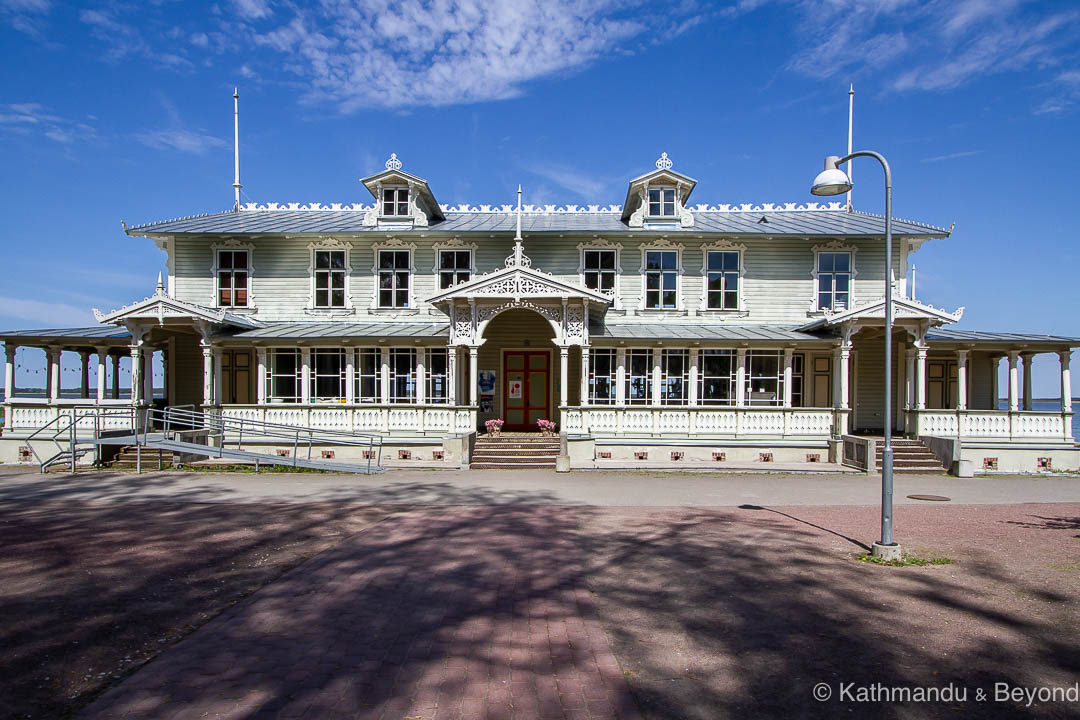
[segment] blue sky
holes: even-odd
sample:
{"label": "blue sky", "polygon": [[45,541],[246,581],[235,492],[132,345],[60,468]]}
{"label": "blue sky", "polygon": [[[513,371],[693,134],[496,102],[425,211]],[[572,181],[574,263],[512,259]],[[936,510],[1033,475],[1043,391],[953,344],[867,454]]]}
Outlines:
{"label": "blue sky", "polygon": [[[4,214],[1,251],[0,326],[16,329],[92,322],[89,308],[111,309],[150,294],[165,257],[149,241],[123,236],[120,219],[133,223],[228,209],[232,203],[231,88],[240,87],[244,199],[255,201],[369,201],[357,178],[378,170],[391,151],[402,157],[405,169],[426,178],[441,202],[505,203],[522,182],[529,203],[621,203],[628,178],[649,169],[661,151],[669,152],[677,169],[700,180],[694,200],[711,203],[804,201],[823,156],[845,150],[848,82],[856,84],[856,145],[883,151],[895,169],[895,215],[945,226],[957,223],[952,239],[927,243],[917,255],[919,299],[950,309],[967,306],[961,327],[1080,335],[1076,182],[1080,101],[1080,8],[1073,2],[866,0],[746,0],[735,2],[596,0],[382,2],[329,0],[313,4],[255,0],[60,3],[49,0],[0,0],[0,136]],[[856,167],[855,206],[881,212],[881,171],[864,162]],[[1057,394],[1056,359],[1037,360],[1036,394]]]}

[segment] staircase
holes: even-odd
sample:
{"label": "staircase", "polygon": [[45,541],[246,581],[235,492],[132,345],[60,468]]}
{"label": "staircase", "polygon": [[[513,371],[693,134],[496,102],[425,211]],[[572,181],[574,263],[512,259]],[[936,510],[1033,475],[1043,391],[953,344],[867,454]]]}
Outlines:
{"label": "staircase", "polygon": [[[893,463],[895,472],[912,474],[917,473],[943,473],[947,471],[938,457],[924,444],[920,440],[894,439],[892,443],[894,451],[894,459]],[[884,440],[879,440],[876,445],[876,467],[880,470],[881,466]]]}
{"label": "staircase", "polygon": [[476,440],[470,462],[470,469],[554,469],[560,450],[560,440],[558,436],[550,437],[529,433],[506,434],[495,437],[480,434]]}
{"label": "staircase", "polygon": [[136,470],[139,462],[138,458],[141,453],[141,466],[144,471],[157,469],[159,460],[163,469],[173,467],[173,452],[156,448],[142,447],[140,454],[136,446],[124,446],[109,464],[112,469],[125,470]]}

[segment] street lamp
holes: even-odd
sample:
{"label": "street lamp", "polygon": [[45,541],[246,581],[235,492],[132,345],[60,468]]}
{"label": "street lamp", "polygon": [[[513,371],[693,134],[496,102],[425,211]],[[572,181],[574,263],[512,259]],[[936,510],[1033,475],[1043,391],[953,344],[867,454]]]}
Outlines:
{"label": "street lamp", "polygon": [[893,540],[892,525],[893,497],[892,394],[892,334],[893,324],[892,281],[892,182],[890,165],[882,155],[873,151],[856,151],[843,157],[833,156],[826,157],[823,171],[817,175],[810,190],[811,194],[819,196],[832,196],[846,193],[852,189],[852,182],[846,173],[836,167],[857,157],[873,157],[883,166],[885,181],[885,338],[884,443],[882,461],[881,540],[873,544],[873,556],[888,560],[901,558],[900,546]]}

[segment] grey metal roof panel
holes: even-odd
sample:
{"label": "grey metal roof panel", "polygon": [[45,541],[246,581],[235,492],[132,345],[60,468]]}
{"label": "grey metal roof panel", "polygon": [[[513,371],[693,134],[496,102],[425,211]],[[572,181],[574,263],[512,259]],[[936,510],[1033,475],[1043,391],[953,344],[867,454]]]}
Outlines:
{"label": "grey metal roof panel", "polygon": [[1067,345],[1071,347],[1080,347],[1080,338],[1050,335],[1018,333],[988,332],[950,328],[936,328],[927,333],[927,340],[971,343],[1012,344],[1038,343]]}
{"label": "grey metal roof panel", "polygon": [[673,323],[659,323],[633,324],[616,324],[590,325],[590,333],[593,338],[652,340],[667,339],[683,340],[783,342],[832,340],[832,337],[797,331],[792,326],[758,325],[712,325]]}
{"label": "grey metal roof panel", "polygon": [[[653,232],[693,234],[834,236],[839,235],[884,235],[884,218],[876,215],[839,209],[817,210],[782,210],[694,211],[695,225],[684,228],[675,223],[670,227],[631,229],[613,212],[572,212],[562,211],[525,213],[522,217],[523,233],[592,233]],[[129,234],[268,235],[309,233],[384,234],[389,231],[399,234],[440,233],[511,233],[515,231],[516,215],[508,212],[447,212],[445,220],[428,226],[411,229],[393,229],[363,226],[363,210],[251,210],[245,209],[139,225],[128,228]],[[893,233],[899,236],[945,237],[950,231],[935,226],[893,218]]]}
{"label": "grey metal roof panel", "polygon": [[130,333],[124,328],[113,325],[97,325],[92,327],[15,330],[0,332],[0,340],[11,340],[16,341],[20,339],[29,340],[70,339],[79,340],[124,340],[132,338]]}
{"label": "grey metal roof panel", "polygon": [[359,323],[358,322],[306,322],[298,323],[280,322],[270,323],[262,327],[221,336],[224,339],[261,340],[300,340],[341,339],[367,337],[447,337],[450,324],[443,322],[389,322],[383,321]]}

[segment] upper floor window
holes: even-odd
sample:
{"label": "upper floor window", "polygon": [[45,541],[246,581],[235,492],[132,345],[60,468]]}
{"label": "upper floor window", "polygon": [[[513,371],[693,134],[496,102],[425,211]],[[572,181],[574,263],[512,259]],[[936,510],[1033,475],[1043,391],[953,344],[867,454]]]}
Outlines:
{"label": "upper floor window", "polygon": [[409,307],[411,265],[410,260],[410,250],[380,250],[378,267],[379,285],[379,307],[388,308],[405,308]]}
{"label": "upper floor window", "polygon": [[472,254],[470,250],[440,250],[439,255],[439,280],[441,289],[446,289],[458,284],[469,281],[471,274]]}
{"label": "upper floor window", "polygon": [[739,306],[739,277],[740,253],[736,251],[707,251],[707,308],[711,310],[737,310]]}
{"label": "upper floor window", "polygon": [[249,255],[247,250],[218,250],[217,261],[218,306],[244,307],[248,306]]}
{"label": "upper floor window", "polygon": [[318,308],[346,307],[346,252],[342,250],[314,250],[314,306]]}
{"label": "upper floor window", "polygon": [[645,269],[645,308],[650,309],[675,309],[678,305],[678,252],[673,250],[650,250],[646,252]]}
{"label": "upper floor window", "polygon": [[589,351],[589,375],[588,379],[589,393],[589,403],[596,405],[607,405],[614,404],[616,397],[616,390],[617,366],[615,349],[595,349]]}
{"label": "upper floor window", "polygon": [[852,258],[850,252],[818,252],[817,257],[817,309],[840,311],[850,307],[850,289],[852,274]]}
{"label": "upper floor window", "polygon": [[405,217],[410,215],[409,208],[409,192],[408,188],[402,187],[391,187],[382,189],[382,215],[388,217]]}
{"label": "upper floor window", "polygon": [[604,294],[613,295],[615,291],[616,275],[616,250],[584,250],[583,264],[584,268],[584,284],[586,288],[598,291]]}
{"label": "upper floor window", "polygon": [[676,217],[676,192],[674,188],[659,187],[648,189],[648,204],[649,202],[648,215],[651,217]]}

